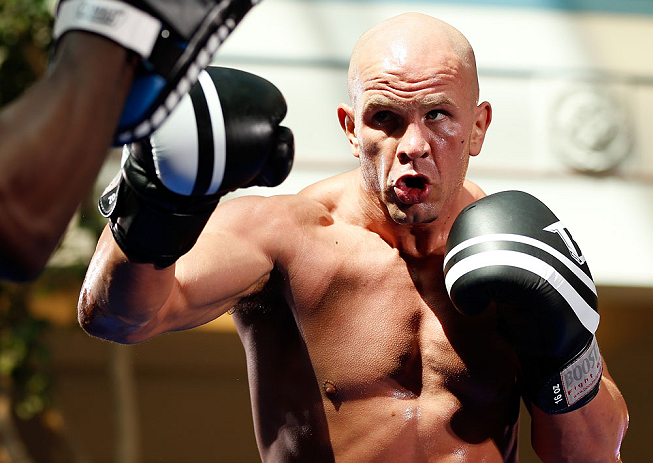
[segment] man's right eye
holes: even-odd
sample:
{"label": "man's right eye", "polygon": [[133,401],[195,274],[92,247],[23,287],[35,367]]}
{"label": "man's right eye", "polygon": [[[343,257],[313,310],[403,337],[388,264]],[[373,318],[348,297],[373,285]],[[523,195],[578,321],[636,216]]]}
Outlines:
{"label": "man's right eye", "polygon": [[393,114],[389,111],[380,111],[376,113],[375,113],[373,117],[373,120],[378,123],[385,123],[390,121]]}

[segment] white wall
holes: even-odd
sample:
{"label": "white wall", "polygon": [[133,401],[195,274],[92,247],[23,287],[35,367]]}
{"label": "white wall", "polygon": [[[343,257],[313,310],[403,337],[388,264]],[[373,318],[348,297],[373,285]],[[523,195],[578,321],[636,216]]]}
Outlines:
{"label": "white wall", "polygon": [[[357,166],[336,118],[336,104],[346,100],[346,68],[351,48],[360,34],[381,20],[406,11],[419,11],[436,16],[459,28],[474,46],[478,60],[482,99],[492,102],[494,117],[482,154],[472,160],[469,176],[489,193],[506,189],[521,189],[539,196],[565,222],[580,243],[599,285],[653,286],[653,169],[651,117],[647,110],[653,103],[653,58],[649,57],[653,39],[653,16],[465,5],[437,2],[409,2],[265,0],[253,9],[219,51],[213,63],[248,70],[269,79],[278,86],[288,100],[289,110],[285,123],[293,130],[296,140],[296,164],[286,183],[274,189],[253,188],[237,194],[261,194],[292,193],[313,182]],[[625,159],[607,175],[586,175],[571,169],[566,162],[572,154],[587,153],[578,146],[598,146],[602,149],[589,150],[594,159],[626,153]]]}

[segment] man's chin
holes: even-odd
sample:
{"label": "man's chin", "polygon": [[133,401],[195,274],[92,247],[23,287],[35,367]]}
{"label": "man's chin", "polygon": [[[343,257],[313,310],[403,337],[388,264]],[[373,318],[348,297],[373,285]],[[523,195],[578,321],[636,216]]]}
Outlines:
{"label": "man's chin", "polygon": [[423,204],[400,205],[400,206],[392,204],[388,208],[388,213],[394,222],[401,225],[416,225],[432,223],[438,218],[438,214],[431,208]]}

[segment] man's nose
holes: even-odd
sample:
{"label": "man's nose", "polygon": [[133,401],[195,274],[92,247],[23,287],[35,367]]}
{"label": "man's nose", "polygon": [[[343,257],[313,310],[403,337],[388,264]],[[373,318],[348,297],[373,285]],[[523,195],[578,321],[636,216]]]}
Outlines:
{"label": "man's nose", "polygon": [[402,164],[408,163],[417,159],[428,156],[430,152],[430,145],[428,142],[428,136],[425,131],[425,128],[418,123],[410,123],[407,127],[397,147],[397,157]]}

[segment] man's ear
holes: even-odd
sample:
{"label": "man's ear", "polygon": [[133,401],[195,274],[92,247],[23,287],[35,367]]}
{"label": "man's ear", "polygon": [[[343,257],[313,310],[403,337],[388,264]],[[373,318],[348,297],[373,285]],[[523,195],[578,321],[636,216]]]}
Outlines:
{"label": "man's ear", "polygon": [[355,121],[353,108],[341,102],[337,109],[337,113],[340,124],[348,139],[350,144],[352,153],[355,157],[359,157],[359,146],[357,138],[355,134]]}
{"label": "man's ear", "polygon": [[492,110],[491,105],[487,102],[483,102],[474,109],[475,113],[475,122],[472,128],[470,143],[470,149],[469,154],[474,157],[480,153],[486,132],[490,124],[492,117]]}

